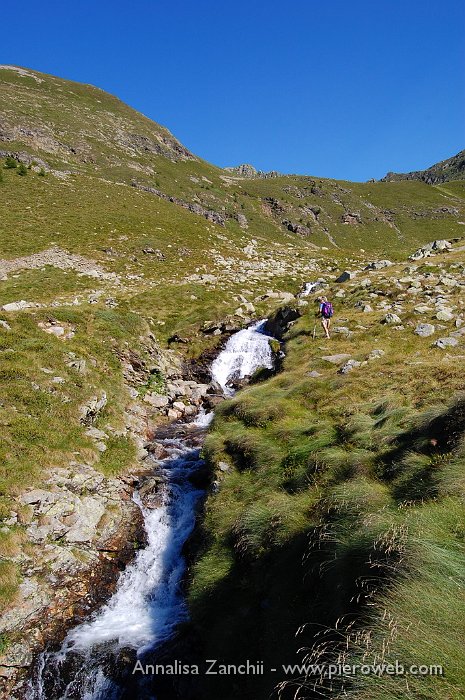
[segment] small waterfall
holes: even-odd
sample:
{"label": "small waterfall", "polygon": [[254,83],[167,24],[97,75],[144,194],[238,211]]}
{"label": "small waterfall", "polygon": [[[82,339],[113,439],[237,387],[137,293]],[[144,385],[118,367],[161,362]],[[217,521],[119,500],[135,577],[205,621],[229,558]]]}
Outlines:
{"label": "small waterfall", "polygon": [[321,287],[321,283],[319,282],[306,282],[303,289],[298,296],[302,297],[300,298],[308,296],[316,290]]}
{"label": "small waterfall", "polygon": [[273,354],[269,342],[271,338],[264,334],[265,321],[261,321],[232,335],[229,339],[224,349],[212,363],[211,371],[213,380],[219,384],[225,394],[232,395],[233,391],[230,385],[230,381],[250,376],[259,368],[273,368]]}
{"label": "small waterfall", "polygon": [[[200,456],[199,435],[209,424],[214,415],[202,409],[192,423],[183,426],[182,438],[174,436],[160,440],[169,454],[159,465],[165,484],[161,505],[154,509],[144,508],[136,491],[134,498],[143,513],[148,542],[122,574],[115,593],[108,602],[88,620],[70,631],[58,651],[44,651],[36,665],[26,695],[27,700],[121,700],[125,691],[125,678],[121,672],[122,658],[136,660],[148,651],[152,651],[170,639],[179,623],[187,618],[187,611],[181,588],[186,565],[182,553],[184,544],[194,528],[196,505],[204,492],[193,485],[193,477],[204,463]],[[232,395],[231,381],[251,375],[258,367],[273,367],[273,356],[268,337],[263,332],[264,322],[260,322],[233,335],[211,366],[212,377],[222,388],[226,395]]]}

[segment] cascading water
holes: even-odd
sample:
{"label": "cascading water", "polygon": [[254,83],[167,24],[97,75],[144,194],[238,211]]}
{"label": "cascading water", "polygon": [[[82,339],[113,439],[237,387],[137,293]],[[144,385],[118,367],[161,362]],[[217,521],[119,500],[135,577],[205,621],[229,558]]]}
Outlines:
{"label": "cascading water", "polygon": [[270,345],[270,337],[264,334],[265,321],[262,321],[242,330],[230,337],[224,349],[213,362],[211,369],[212,377],[220,386],[226,395],[232,395],[233,390],[229,383],[235,379],[241,379],[251,375],[259,368],[273,368],[273,354]]}
{"label": "cascading water", "polygon": [[309,282],[305,283],[304,288],[299,294],[300,298],[308,296],[321,287],[321,282],[316,281],[318,282]]}
{"label": "cascading water", "polygon": [[[134,660],[155,649],[170,639],[179,623],[186,619],[187,611],[181,588],[185,567],[182,549],[195,524],[196,504],[204,492],[194,486],[195,474],[203,464],[199,447],[202,431],[214,416],[202,409],[190,425],[183,425],[183,435],[161,439],[169,456],[157,465],[166,482],[161,503],[156,509],[144,508],[136,492],[134,497],[143,513],[148,542],[121,576],[115,594],[90,620],[71,630],[58,651],[44,651],[36,665],[26,695],[27,700],[119,700],[126,697],[124,677],[119,672],[120,660],[126,655]],[[273,356],[268,337],[263,332],[264,322],[260,322],[231,336],[224,349],[211,366],[212,379],[219,384],[226,395],[233,395],[232,380],[249,376],[260,367],[272,368]],[[143,697],[154,698],[152,691]]]}

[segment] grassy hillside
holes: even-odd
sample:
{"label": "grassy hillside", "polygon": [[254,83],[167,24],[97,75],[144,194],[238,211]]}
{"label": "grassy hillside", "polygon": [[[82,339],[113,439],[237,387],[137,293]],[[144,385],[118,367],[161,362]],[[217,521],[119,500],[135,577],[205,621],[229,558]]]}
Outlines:
{"label": "grassy hillside", "polygon": [[[51,471],[78,459],[107,474],[123,474],[137,462],[136,448],[127,425],[127,409],[155,383],[163,391],[168,357],[192,358],[222,338],[201,330],[229,318],[236,327],[273,312],[307,281],[321,277],[331,282],[342,269],[359,269],[372,259],[389,258],[399,264],[372,278],[372,287],[355,286],[335,307],[353,335],[341,332],[330,343],[312,342],[313,319],[303,318],[290,334],[284,371],[265,385],[256,384],[220,409],[206,448],[211,462],[229,461],[218,496],[209,499],[205,527],[206,547],[195,568],[190,594],[193,616],[207,651],[221,642],[225,655],[236,652],[246,637],[249,653],[281,663],[275,654],[284,639],[291,659],[297,647],[314,645],[313,632],[293,641],[297,626],[312,621],[332,630],[339,615],[354,614],[359,630],[372,629],[368,653],[376,655],[386,639],[385,628],[397,608],[407,631],[396,636],[399,651],[410,659],[416,644],[409,621],[424,595],[431,603],[419,635],[453,658],[441,630],[435,633],[434,606],[445,606],[441,626],[460,610],[457,562],[463,542],[459,446],[428,452],[420,436],[411,448],[409,433],[432,404],[451,402],[462,387],[460,347],[442,351],[412,333],[409,324],[417,318],[412,303],[431,291],[448,294],[440,274],[464,275],[459,252],[417,268],[423,291],[402,281],[406,256],[428,240],[462,238],[465,225],[465,189],[461,180],[432,186],[419,181],[353,183],[308,176],[247,178],[221,170],[192,154],[165,129],[99,89],[24,69],[0,66],[0,307],[22,301],[27,303],[0,311],[1,469],[0,608],[12,601],[33,552],[25,534],[29,516],[18,507],[17,497],[26,487],[41,485]],[[82,405],[105,392],[107,403],[94,426],[109,433],[106,451],[100,452],[79,417]],[[405,332],[379,324],[381,309],[362,314],[353,304],[374,299],[405,305]],[[385,588],[376,586],[372,618],[359,617],[357,581],[372,577],[371,561],[380,562]],[[320,357],[346,351],[361,362],[376,347],[386,354],[344,376]],[[451,660],[444,695],[456,699],[462,678]],[[348,639],[350,658],[358,658],[360,639],[343,626],[342,639]],[[143,384],[128,378],[128,358],[142,368]],[[463,286],[452,287],[450,303],[461,313]],[[167,351],[168,341],[175,334],[188,341]],[[390,685],[380,686],[387,698],[396,697]],[[249,694],[264,692],[265,685],[250,685]],[[18,512],[18,523],[9,526],[12,511]],[[317,370],[321,377],[309,377],[307,370]],[[269,691],[276,678],[265,680]]]}
{"label": "grassy hillside", "polygon": [[[283,698],[345,697],[378,699],[417,698],[463,698],[465,685],[462,663],[464,604],[464,536],[463,477],[464,455],[463,334],[457,333],[458,344],[445,350],[433,345],[439,335],[448,336],[463,322],[464,256],[455,253],[437,266],[426,265],[406,273],[401,266],[370,275],[368,288],[361,279],[352,282],[344,296],[335,297],[336,326],[343,329],[326,342],[320,328],[313,340],[313,308],[289,331],[284,369],[271,380],[251,386],[219,408],[205,451],[214,468],[219,492],[208,498],[200,557],[192,571],[189,595],[194,630],[200,631],[199,658],[212,658],[219,654],[226,664],[257,657],[279,672],[231,683],[212,677],[200,685],[202,698],[267,697],[278,684]],[[441,664],[445,676],[368,676],[360,674],[330,680],[318,673],[284,675],[281,665],[300,661],[356,664],[395,663],[396,659],[405,666]],[[439,325],[432,301],[444,292],[455,319]],[[422,339],[414,332],[420,322],[437,324],[434,336]],[[437,280],[454,274],[461,285],[448,293]],[[387,311],[399,314],[401,323],[381,323]],[[339,371],[350,358],[360,363],[346,373]],[[333,364],[324,357],[345,354]],[[373,311],[365,311],[359,302],[373,304]]]}

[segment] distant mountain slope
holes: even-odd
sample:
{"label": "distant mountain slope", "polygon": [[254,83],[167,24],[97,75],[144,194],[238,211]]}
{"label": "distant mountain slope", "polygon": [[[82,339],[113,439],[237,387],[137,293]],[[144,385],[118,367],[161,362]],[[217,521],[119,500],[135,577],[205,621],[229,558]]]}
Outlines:
{"label": "distant mountain slope", "polygon": [[388,172],[381,182],[389,182],[405,180],[419,180],[429,184],[436,184],[448,181],[465,179],[465,150],[461,150],[458,154],[450,158],[435,164],[424,170],[420,171],[414,171],[407,173],[400,173]]}
{"label": "distant mountain slope", "polygon": [[[66,236],[74,240],[74,252],[99,256],[98,251],[89,251],[77,229],[94,229],[101,208],[110,211],[100,225],[100,243],[108,243],[112,235],[107,223],[124,199],[133,200],[126,188],[137,189],[139,206],[127,209],[125,232],[129,243],[119,243],[117,253],[126,256],[134,242],[157,212],[166,211],[164,234],[154,224],[150,228],[150,248],[161,248],[170,235],[184,240],[184,247],[193,248],[204,258],[209,248],[210,226],[214,225],[224,232],[223,251],[230,254],[229,246],[237,250],[237,241],[260,240],[266,249],[278,242],[312,256],[316,248],[333,250],[382,250],[386,255],[407,252],[432,239],[457,237],[463,235],[464,205],[461,192],[441,193],[420,182],[400,183],[355,183],[305,176],[270,174],[266,177],[249,177],[249,168],[230,171],[216,167],[194,155],[166,129],[100,89],[15,66],[0,66],[0,158],[11,156],[32,169],[32,176],[43,168],[48,185],[33,184],[33,177],[12,180],[11,205],[14,209],[27,199],[33,215],[21,223],[21,245],[31,252],[57,240],[56,228],[47,233],[56,214],[67,219]],[[41,238],[35,232],[27,245],[29,221],[40,212],[34,202],[40,189]],[[79,218],[64,199],[54,194],[54,190],[74,192],[79,205]],[[4,215],[4,226],[15,225],[10,208]],[[0,239],[0,255],[9,255],[10,240],[7,246]],[[203,242],[190,236],[194,228]]]}

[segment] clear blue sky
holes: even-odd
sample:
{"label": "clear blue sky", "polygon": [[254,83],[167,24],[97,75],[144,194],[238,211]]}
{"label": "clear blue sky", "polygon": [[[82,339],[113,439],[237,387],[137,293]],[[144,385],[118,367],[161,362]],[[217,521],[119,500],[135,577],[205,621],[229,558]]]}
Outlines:
{"label": "clear blue sky", "polygon": [[78,0],[71,2],[52,0],[3,3],[0,62],[20,65],[102,87],[168,128],[193,152],[220,166],[250,162],[260,169],[360,180],[382,176],[388,170],[403,171],[422,168],[465,149],[465,3],[461,0],[240,0],[231,1],[211,0]]}

